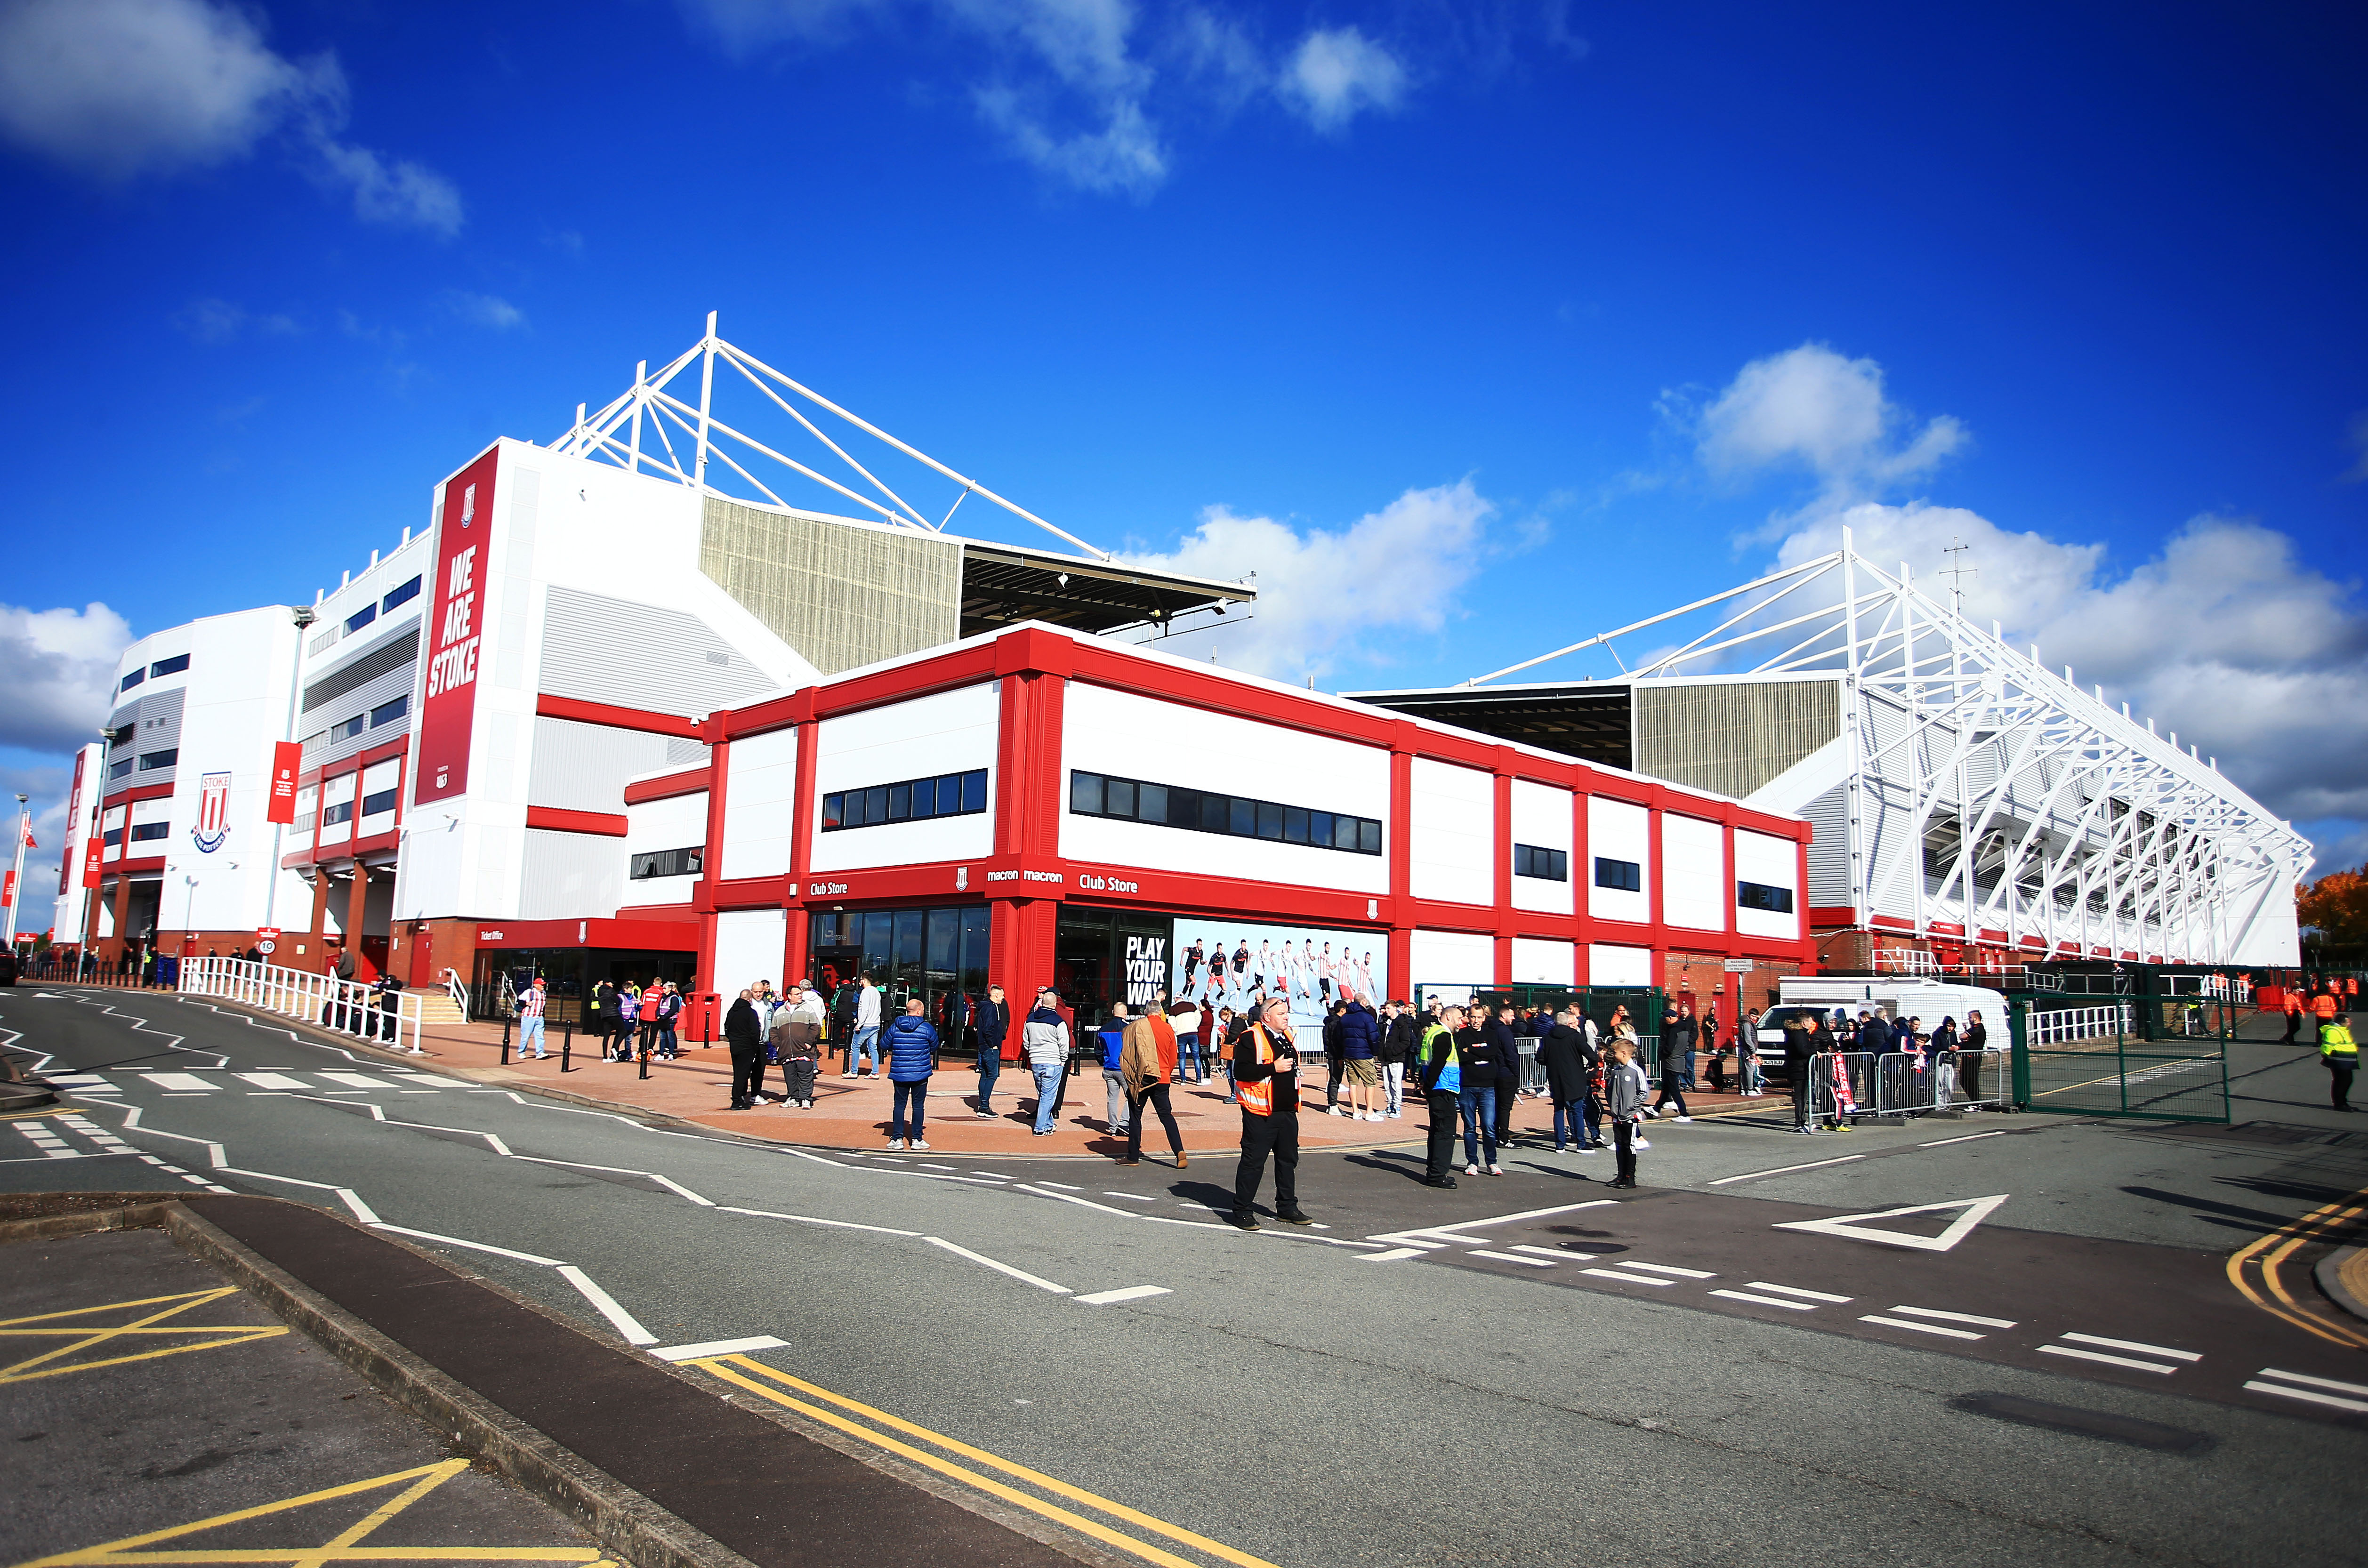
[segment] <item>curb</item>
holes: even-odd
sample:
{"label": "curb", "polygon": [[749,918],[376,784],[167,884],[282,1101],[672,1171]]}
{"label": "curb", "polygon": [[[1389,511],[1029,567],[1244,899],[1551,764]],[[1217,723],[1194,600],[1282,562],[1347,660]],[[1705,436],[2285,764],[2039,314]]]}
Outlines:
{"label": "curb", "polygon": [[0,1222],[0,1244],[53,1239],[120,1230],[159,1228],[168,1225],[168,1212],[181,1201],[176,1196],[154,1201],[127,1203],[120,1206]]}
{"label": "curb", "polygon": [[408,1410],[450,1436],[450,1441],[575,1518],[601,1545],[637,1568],[755,1568],[754,1564],[404,1349],[221,1231],[183,1201],[161,1205],[164,1226],[184,1248],[215,1265],[269,1308]]}
{"label": "curb", "polygon": [[2357,1318],[2368,1320],[2368,1301],[2363,1301],[2363,1295],[2368,1295],[2368,1251],[2355,1245],[2340,1248],[2319,1261],[2314,1270],[2314,1277],[2320,1289],[2333,1302]]}

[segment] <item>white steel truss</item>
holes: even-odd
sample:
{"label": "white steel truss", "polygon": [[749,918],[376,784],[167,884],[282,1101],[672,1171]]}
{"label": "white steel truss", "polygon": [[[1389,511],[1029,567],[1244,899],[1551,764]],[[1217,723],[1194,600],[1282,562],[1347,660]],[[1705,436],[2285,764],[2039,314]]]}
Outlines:
{"label": "white steel truss", "polygon": [[[757,475],[766,472],[780,485],[784,469],[822,486],[887,525],[940,534],[965,499],[974,494],[1102,561],[1114,558],[847,410],[717,335],[717,313],[709,312],[702,339],[652,374],[646,361],[637,364],[632,387],[596,411],[579,403],[575,424],[551,446],[563,454],[599,460],[734,500],[751,500],[710,477],[712,464],[728,469],[767,504],[787,509],[791,506]],[[933,522],[807,415],[809,409],[829,416],[961,487],[944,515]],[[809,437],[830,455],[807,451],[815,467],[714,416],[718,365],[742,378],[791,422],[796,433],[780,445],[795,445]],[[667,390],[695,369],[699,379],[696,403]]]}
{"label": "white steel truss", "polygon": [[[1621,661],[1615,640],[1649,641],[1654,651],[1615,681],[1836,679],[1842,687],[1841,734],[1827,745],[1824,773],[1805,762],[1782,777],[1835,804],[1824,778],[1838,775],[1839,844],[1821,831],[1812,859],[1847,854],[1848,887],[1858,922],[1896,925],[1909,932],[2070,953],[2206,963],[2292,962],[2294,889],[2313,860],[2308,841],[2221,774],[2215,763],[2078,685],[2069,667],[2057,674],[2007,642],[1996,622],[1986,631],[1918,588],[1906,563],[1891,574],[1857,555],[1845,530],[1841,550],[1464,683],[1474,687],[1591,647]],[[1698,615],[1710,624],[1672,644],[1670,622]],[[1761,793],[1753,803],[1806,810],[1810,801],[1774,801]]]}

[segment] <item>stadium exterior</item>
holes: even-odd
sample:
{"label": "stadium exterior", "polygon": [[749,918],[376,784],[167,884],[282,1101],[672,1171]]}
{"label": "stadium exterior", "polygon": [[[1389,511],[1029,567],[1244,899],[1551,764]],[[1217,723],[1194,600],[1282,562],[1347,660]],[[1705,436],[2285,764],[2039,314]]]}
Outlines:
{"label": "stadium exterior", "polygon": [[[1857,554],[1846,531],[1839,551],[1452,687],[1350,693],[1363,701],[1735,796],[1755,810],[1804,815],[1813,825],[1808,905],[1822,966],[1845,969],[1955,967],[1997,969],[2046,959],[2289,968],[2300,961],[2294,892],[2312,860],[2306,839],[2255,802],[2208,758],[2028,652],[1918,587],[1906,564],[1890,573]],[[1618,640],[1654,653],[1616,676],[1545,684],[1504,682],[1503,677],[1592,648],[1618,660]]]}

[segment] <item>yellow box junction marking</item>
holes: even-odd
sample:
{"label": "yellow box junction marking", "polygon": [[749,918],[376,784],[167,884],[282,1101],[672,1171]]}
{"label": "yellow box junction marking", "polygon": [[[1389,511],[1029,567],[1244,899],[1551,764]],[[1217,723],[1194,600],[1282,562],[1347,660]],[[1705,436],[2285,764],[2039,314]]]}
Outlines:
{"label": "yellow box junction marking", "polygon": [[[577,1564],[584,1568],[620,1568],[597,1547],[372,1547],[360,1544],[388,1521],[468,1468],[469,1460],[457,1458],[320,1490],[75,1551],[31,1560],[14,1568],[156,1568],[161,1565],[261,1564],[302,1568],[324,1568],[330,1563],[421,1562],[500,1562]],[[279,1549],[144,1549],[256,1518],[404,1484],[404,1489],[318,1546]]]}
{"label": "yellow box junction marking", "polygon": [[1276,1568],[1267,1561],[801,1380],[743,1354],[688,1362],[762,1398],[1076,1530],[1099,1541],[1167,1568],[1195,1568],[1190,1561],[1030,1494],[782,1392],[794,1390],[1018,1479],[1241,1568]]}
{"label": "yellow box junction marking", "polygon": [[[284,1325],[210,1325],[166,1321],[190,1310],[238,1293],[234,1286],[207,1290],[114,1302],[0,1322],[0,1346],[12,1340],[67,1340],[28,1358],[0,1368],[1,1385],[284,1335],[290,1331]],[[188,1342],[123,1353],[92,1360],[62,1359],[127,1339],[138,1344],[144,1336],[210,1336]],[[117,1324],[67,1322],[97,1314],[166,1304],[162,1310]]]}

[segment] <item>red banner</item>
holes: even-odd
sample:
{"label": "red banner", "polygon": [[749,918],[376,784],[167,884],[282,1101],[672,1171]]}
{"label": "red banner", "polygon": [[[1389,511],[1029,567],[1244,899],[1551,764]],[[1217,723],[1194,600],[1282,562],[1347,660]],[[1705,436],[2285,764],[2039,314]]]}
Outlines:
{"label": "red banner", "polygon": [[267,823],[293,824],[302,751],[302,742],[274,743],[270,784],[267,805]]}
{"label": "red banner", "polygon": [[444,485],[437,553],[436,597],[427,625],[431,653],[419,725],[419,749],[413,800],[415,806],[460,795],[467,790],[479,648],[483,589],[498,453],[488,452]]}
{"label": "red banner", "polygon": [[103,838],[93,837],[86,839],[82,884],[85,889],[97,890],[100,887],[104,846]]}
{"label": "red banner", "polygon": [[0,875],[0,908],[13,907],[16,899],[17,873],[13,869]]}
{"label": "red banner", "polygon": [[[89,754],[86,748],[76,753],[65,821],[64,831],[68,845],[75,828],[82,825],[84,773],[85,761]],[[62,854],[58,892],[61,897],[67,892],[71,871],[71,857]]]}

